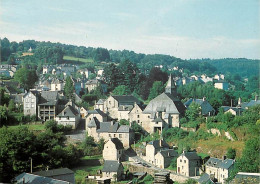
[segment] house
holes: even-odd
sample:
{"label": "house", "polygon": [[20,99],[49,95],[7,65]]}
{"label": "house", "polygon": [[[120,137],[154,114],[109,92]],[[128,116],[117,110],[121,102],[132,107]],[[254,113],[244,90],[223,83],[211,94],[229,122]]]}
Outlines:
{"label": "house", "polygon": [[65,82],[63,80],[56,78],[54,78],[51,82],[51,91],[60,91],[64,90]]}
{"label": "house", "polygon": [[111,118],[121,120],[119,119],[124,119],[128,120],[129,119],[128,114],[133,107],[135,103],[137,104],[141,104],[141,102],[135,97],[131,95],[111,95],[105,100],[104,105],[104,112],[108,114]]}
{"label": "house", "polygon": [[226,180],[230,175],[230,173],[234,166],[234,163],[235,161],[231,159],[227,159],[223,160],[216,158],[210,158],[205,164],[205,172],[210,175],[214,175],[214,178],[216,178],[218,182],[223,183],[225,182],[225,178]]}
{"label": "house", "polygon": [[71,184],[71,183],[67,181],[63,181],[61,180],[55,179],[48,177],[41,176],[29,173],[23,173],[14,178],[14,183],[17,184],[34,184],[38,183],[45,184]]}
{"label": "house", "polygon": [[75,179],[74,172],[71,170],[67,168],[62,168],[58,169],[48,170],[44,171],[34,172],[32,174],[40,176],[52,178],[57,180],[66,181],[72,184],[73,184],[75,183]]}
{"label": "house", "polygon": [[31,116],[33,115],[37,115],[37,107],[39,100],[40,93],[37,91],[32,90],[30,91],[23,96],[24,101],[23,102],[23,111],[25,116],[27,115]]}
{"label": "house", "polygon": [[141,122],[143,115],[143,110],[140,104],[139,106],[136,102],[133,107],[128,114],[129,121],[131,122],[135,121],[137,123],[141,126],[142,126],[142,122]]}
{"label": "house", "polygon": [[171,161],[173,158],[178,156],[178,154],[175,150],[171,149],[167,149],[165,150],[161,150],[158,152],[157,153],[154,157],[155,163],[156,166],[162,169],[166,168],[170,166]]}
{"label": "house", "polygon": [[213,79],[218,80],[224,80],[225,78],[226,77],[222,74],[216,74],[213,78]]}
{"label": "house", "polygon": [[87,124],[87,129],[88,135],[93,137],[96,140],[94,141],[98,141],[102,138],[106,141],[108,141],[110,137],[111,138],[118,138],[123,144],[123,146],[127,148],[130,147],[130,146],[133,141],[134,137],[134,133],[131,128],[127,125],[120,125],[118,124],[120,123],[111,121],[112,122],[101,122],[95,117],[93,117],[91,121]]}
{"label": "house", "polygon": [[107,93],[107,84],[102,80],[97,79],[94,79],[87,81],[85,85],[85,88],[88,89],[89,92],[96,89],[98,86],[101,86],[101,88],[103,92],[103,93]]}
{"label": "house", "polygon": [[244,109],[240,107],[235,107],[225,106],[221,106],[222,110],[223,108],[224,113],[230,113],[235,116],[239,116],[243,114],[241,113],[243,113],[245,109]]}
{"label": "house", "polygon": [[157,153],[158,152],[162,150],[169,150],[169,145],[163,140],[156,140],[152,141],[151,140],[148,144],[147,142],[146,149],[146,156],[143,158],[148,162],[149,162],[153,164],[155,164],[155,156]]}
{"label": "house", "polygon": [[70,101],[65,105],[65,106],[63,110],[55,117],[55,122],[56,120],[57,124],[61,124],[65,126],[67,125],[71,125],[73,129],[76,129],[80,119],[80,114],[77,107]]}
{"label": "house", "polygon": [[99,99],[97,103],[96,101],[94,108],[96,109],[99,109],[104,112],[104,105],[105,99]]}
{"label": "house", "polygon": [[40,94],[39,98],[38,109],[38,118],[39,118],[44,121],[49,120],[55,119],[55,116],[57,112],[57,108],[59,96],[58,91],[42,91]]}
{"label": "house", "polygon": [[183,175],[190,177],[188,176],[198,176],[199,174],[199,169],[201,166],[201,159],[197,154],[196,152],[186,152],[184,151],[177,159],[177,173]]}
{"label": "house", "polygon": [[190,104],[195,103],[199,105],[201,109],[201,115],[206,116],[211,116],[215,115],[215,110],[211,105],[206,99],[204,96],[203,99],[194,99],[190,98],[189,100],[184,103],[185,107],[188,109],[190,105]]}
{"label": "house", "polygon": [[99,122],[106,122],[108,121],[108,117],[104,112],[99,109],[93,109],[95,110],[91,110],[87,111],[87,116],[85,117],[86,121],[86,125],[88,125],[91,120],[95,117],[96,117]]}
{"label": "house", "polygon": [[176,87],[170,74],[167,84],[165,88],[165,92],[163,93],[151,100],[144,110],[143,112],[142,121],[141,119],[142,127],[149,133],[153,133],[157,131],[161,132],[164,128],[166,129],[172,127],[179,127],[180,125],[179,119],[185,114],[186,109],[182,102],[178,99],[177,94]]}
{"label": "house", "polygon": [[259,100],[257,95],[256,95],[254,100],[252,100],[245,105],[245,109],[247,109],[256,105],[260,104],[260,100]]}
{"label": "house", "polygon": [[216,81],[214,85],[215,88],[224,90],[228,90],[229,86],[229,83],[223,80],[218,80],[220,81]]}
{"label": "house", "polygon": [[103,178],[107,177],[105,178],[110,178],[114,181],[119,181],[121,180],[124,173],[124,169],[122,163],[118,162],[119,161],[109,160],[105,160],[103,169],[102,170],[102,176]]}
{"label": "house", "polygon": [[44,65],[43,68],[42,74],[46,74],[51,73],[54,67],[50,65]]}
{"label": "house", "polygon": [[80,115],[82,119],[86,119],[84,118],[86,117],[88,113],[86,109],[83,107],[81,107],[80,110]]}
{"label": "house", "polygon": [[122,142],[117,138],[111,138],[105,143],[103,151],[103,159],[106,160],[111,160],[120,161],[122,160],[122,156],[124,151],[124,148]]}
{"label": "house", "polygon": [[89,77],[92,72],[86,68],[84,69],[78,70],[78,71],[81,75],[85,75],[86,78],[90,78]]}

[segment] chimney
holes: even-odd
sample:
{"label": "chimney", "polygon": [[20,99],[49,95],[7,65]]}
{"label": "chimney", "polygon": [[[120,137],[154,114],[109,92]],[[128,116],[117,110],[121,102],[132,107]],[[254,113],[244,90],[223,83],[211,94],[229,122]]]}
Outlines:
{"label": "chimney", "polygon": [[112,119],[111,124],[112,127],[114,125],[114,121]]}
{"label": "chimney", "polygon": [[206,97],[203,97],[203,101],[207,100],[206,99]]}
{"label": "chimney", "polygon": [[223,158],[223,160],[226,160],[226,155],[224,155]]}
{"label": "chimney", "polygon": [[242,100],[241,100],[240,96],[238,100],[238,105],[241,105]]}
{"label": "chimney", "polygon": [[162,140],[160,138],[159,142],[161,148],[162,146]]}

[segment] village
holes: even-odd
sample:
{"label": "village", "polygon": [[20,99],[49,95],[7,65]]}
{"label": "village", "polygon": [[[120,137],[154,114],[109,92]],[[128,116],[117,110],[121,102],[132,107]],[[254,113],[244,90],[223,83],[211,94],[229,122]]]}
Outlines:
{"label": "village", "polygon": [[[74,131],[82,135],[73,134],[66,136],[73,141],[84,141],[85,135],[93,137],[95,142],[104,139],[104,145],[102,157],[103,166],[99,174],[86,176],[86,183],[92,182],[103,183],[118,182],[126,180],[130,171],[134,178],[142,179],[148,174],[154,176],[154,183],[164,183],[183,182],[192,179],[200,183],[225,183],[230,176],[236,160],[230,159],[225,156],[218,158],[208,156],[202,159],[195,150],[187,150],[183,149],[182,153],[178,153],[178,147],[173,144],[170,145],[163,139],[162,132],[172,127],[192,131],[196,131],[196,129],[183,127],[180,120],[185,114],[190,105],[195,104],[199,106],[199,115],[205,119],[216,115],[216,111],[204,96],[202,99],[191,98],[183,103],[177,95],[177,87],[196,81],[203,83],[214,82],[214,87],[223,90],[228,90],[228,83],[224,81],[225,77],[222,73],[211,78],[205,75],[197,76],[193,75],[189,77],[181,78],[173,78],[171,74],[169,76],[163,92],[154,98],[146,105],[133,95],[115,95],[111,94],[105,99],[97,99],[92,107],[88,109],[77,105],[82,103],[81,92],[86,90],[90,92],[100,87],[104,94],[108,92],[108,84],[104,81],[103,74],[103,68],[95,71],[95,78],[89,78],[93,72],[87,69],[78,69],[76,65],[64,64],[60,65],[47,65],[43,66],[41,74],[33,89],[27,91],[19,87],[18,83],[2,81],[1,86],[5,87],[5,92],[14,100],[16,107],[22,106],[24,116],[34,117],[43,124],[47,121],[53,120],[59,125],[65,126],[70,125]],[[15,178],[18,184],[19,183],[37,179],[45,180],[49,182],[68,183],[75,183],[74,172],[67,168],[58,169],[28,173],[23,173]],[[240,116],[247,109],[260,103],[256,95],[256,99],[246,103],[239,99],[236,106],[222,106],[224,113],[230,113],[235,116]],[[131,128],[136,123],[146,135],[158,133],[159,138],[146,142],[141,142],[141,145],[137,146],[136,132]],[[67,79],[69,77],[73,84],[73,98],[68,99],[64,93],[64,89]],[[9,72],[10,77],[16,70],[16,66],[8,65],[1,65],[1,74],[5,74]],[[176,170],[172,170],[168,169],[173,159],[176,160]],[[232,141],[235,139],[226,131],[225,135],[228,140]],[[248,173],[238,173],[236,177],[243,177],[252,174]],[[80,73],[82,77],[76,79],[71,76],[75,73]],[[221,131],[210,129],[211,133],[219,135]],[[121,120],[129,122],[129,124],[121,124]],[[176,66],[173,70],[179,70]]]}

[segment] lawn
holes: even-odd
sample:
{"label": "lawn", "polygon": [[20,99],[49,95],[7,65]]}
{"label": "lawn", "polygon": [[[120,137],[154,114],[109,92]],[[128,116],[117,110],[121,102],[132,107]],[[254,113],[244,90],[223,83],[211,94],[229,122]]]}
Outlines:
{"label": "lawn", "polygon": [[77,61],[85,63],[94,62],[93,59],[89,58],[88,59],[84,58],[79,58],[71,56],[65,56],[62,58],[66,61]]}
{"label": "lawn", "polygon": [[43,124],[28,124],[24,125],[18,125],[8,126],[8,128],[13,129],[17,129],[19,127],[28,127],[29,130],[36,131],[44,131],[45,129],[45,125]]}
{"label": "lawn", "polygon": [[102,158],[102,155],[97,155],[95,156],[86,156],[81,158],[81,160],[80,164],[76,167],[72,168],[72,169],[75,173],[75,177],[76,183],[84,183],[85,179],[86,176],[91,175],[96,175],[98,171],[102,169],[103,166],[100,164],[98,160]]}

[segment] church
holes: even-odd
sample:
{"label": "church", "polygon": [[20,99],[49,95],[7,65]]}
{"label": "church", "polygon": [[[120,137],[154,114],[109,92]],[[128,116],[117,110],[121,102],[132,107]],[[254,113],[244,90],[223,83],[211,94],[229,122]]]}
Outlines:
{"label": "church", "polygon": [[184,105],[177,96],[177,91],[176,86],[173,80],[171,75],[170,75],[165,88],[165,92],[159,95],[149,102],[149,103],[143,111],[141,115],[139,123],[143,128],[143,129],[149,133],[153,133],[158,131],[160,134],[164,128],[165,129],[173,127],[180,127],[180,119],[183,115],[184,117],[185,111],[186,109]]}

